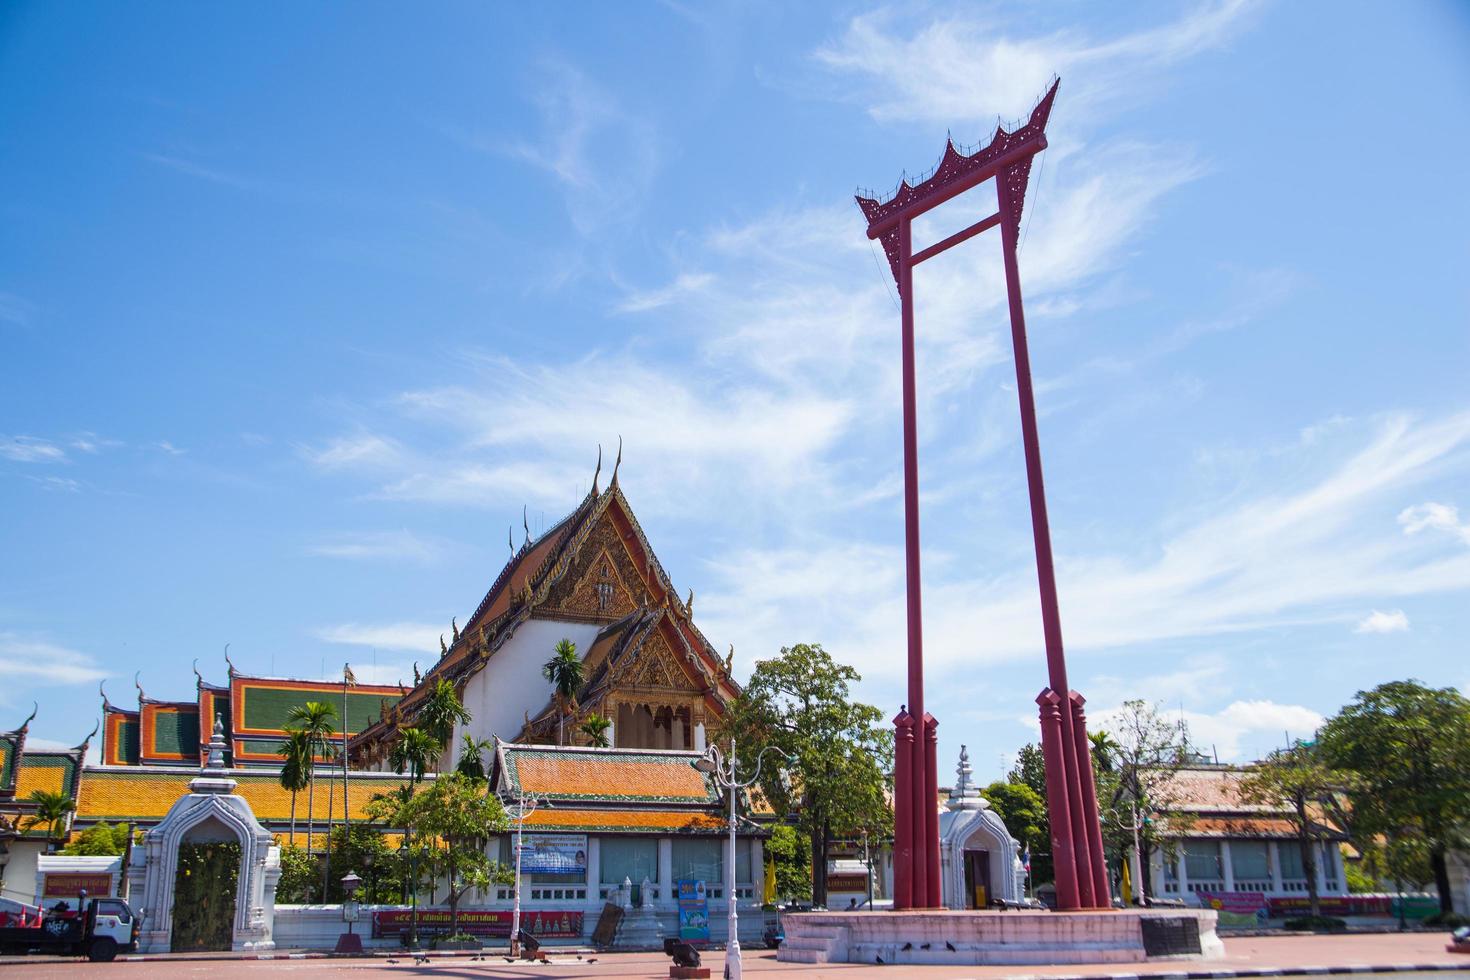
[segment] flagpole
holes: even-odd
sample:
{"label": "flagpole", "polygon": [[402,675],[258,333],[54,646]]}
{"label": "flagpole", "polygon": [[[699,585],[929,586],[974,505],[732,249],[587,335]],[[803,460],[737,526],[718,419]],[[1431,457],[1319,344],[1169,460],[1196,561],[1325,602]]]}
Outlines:
{"label": "flagpole", "polygon": [[356,681],[350,670],[350,664],[344,663],[342,706],[342,720],[343,734],[342,759],[344,798],[344,843],[348,839],[350,832],[350,809],[348,799],[348,769],[347,746],[349,734],[348,718],[347,714],[348,708],[347,691],[350,678]]}

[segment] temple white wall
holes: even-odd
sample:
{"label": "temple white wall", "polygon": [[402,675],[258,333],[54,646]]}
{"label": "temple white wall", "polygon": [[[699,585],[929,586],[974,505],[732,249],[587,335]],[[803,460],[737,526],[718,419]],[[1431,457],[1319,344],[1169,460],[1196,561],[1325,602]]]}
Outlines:
{"label": "temple white wall", "polygon": [[39,896],[37,880],[37,868],[38,858],[45,850],[44,841],[14,840],[9,843],[8,860],[4,869],[3,884],[0,888],[0,894],[5,898],[34,905],[38,903]]}
{"label": "temple white wall", "polygon": [[[520,625],[514,634],[467,683],[462,701],[472,719],[467,729],[477,739],[499,738],[512,742],[522,730],[527,710],[535,715],[551,698],[551,686],[542,675],[542,665],[554,655],[555,645],[563,638],[570,639],[583,655],[589,649],[601,628],[598,624],[532,619]],[[451,769],[458,760],[463,726],[456,726],[454,739],[441,761],[441,770]]]}

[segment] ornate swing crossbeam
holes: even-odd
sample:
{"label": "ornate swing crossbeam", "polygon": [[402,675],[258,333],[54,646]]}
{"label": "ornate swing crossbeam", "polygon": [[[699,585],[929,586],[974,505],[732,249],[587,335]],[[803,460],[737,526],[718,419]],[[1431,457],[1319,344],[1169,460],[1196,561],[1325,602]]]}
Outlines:
{"label": "ornate swing crossbeam", "polygon": [[[916,412],[913,267],[996,226],[1001,231],[1050,686],[1038,695],[1059,908],[1068,909],[1107,908],[1110,903],[1082,696],[1068,687],[1046,507],[1033,392],[1016,253],[1025,194],[1034,157],[1047,147],[1045,130],[1059,84],[1056,79],[1025,122],[1010,132],[999,125],[991,141],[971,154],[962,153],[951,140],[934,172],[912,185],[905,179],[888,198],[856,195],[868,223],[868,237],[882,242],[901,298],[908,674],[908,700],[895,719],[895,907],[900,908],[938,908],[942,906],[937,803],[937,721],[924,710]],[[996,182],[997,212],[916,253],[911,239],[914,219],[988,180]]]}

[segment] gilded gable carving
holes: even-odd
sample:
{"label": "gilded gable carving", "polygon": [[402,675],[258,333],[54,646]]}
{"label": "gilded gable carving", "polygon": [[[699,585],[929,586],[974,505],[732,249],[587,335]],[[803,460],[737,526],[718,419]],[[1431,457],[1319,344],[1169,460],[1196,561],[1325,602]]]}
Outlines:
{"label": "gilded gable carving", "polygon": [[[580,550],[579,560],[571,573],[553,587],[544,608],[548,611],[584,618],[612,621],[631,613],[639,606],[639,597],[647,598],[639,577],[610,519],[604,516],[590,534]],[[628,586],[629,582],[634,583],[637,593]]]}
{"label": "gilded gable carving", "polygon": [[631,686],[638,687],[682,688],[690,686],[686,675],[680,668],[674,653],[660,630],[654,629],[646,638],[638,654],[638,662],[632,672]]}

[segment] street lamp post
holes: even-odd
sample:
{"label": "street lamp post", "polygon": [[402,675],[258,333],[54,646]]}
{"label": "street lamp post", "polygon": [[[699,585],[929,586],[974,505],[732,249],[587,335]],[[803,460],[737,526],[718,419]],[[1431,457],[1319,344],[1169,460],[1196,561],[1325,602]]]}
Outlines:
{"label": "street lamp post", "polygon": [[747,788],[758,782],[765,752],[774,751],[790,762],[792,757],[775,746],[768,746],[758,754],[755,775],[743,782],[738,780],[735,741],[731,738],[728,757],[724,756],[716,745],[710,745],[702,757],[693,763],[694,768],[712,778],[718,788],[728,789],[729,795],[729,855],[726,863],[727,939],[724,976],[728,980],[742,980],[741,950],[738,935],[738,919],[735,870],[737,819],[736,792]]}
{"label": "street lamp post", "polygon": [[529,815],[541,806],[551,807],[550,802],[522,792],[513,798],[508,796],[502,801],[508,815],[516,822],[515,862],[515,871],[513,895],[513,912],[510,939],[510,955],[514,957],[519,956],[519,938],[521,911],[521,873],[524,824]]}
{"label": "street lamp post", "polygon": [[400,844],[400,857],[407,862],[409,871],[407,887],[411,895],[411,901],[410,950],[418,951],[416,857],[411,848],[409,837],[409,832],[406,828]]}

